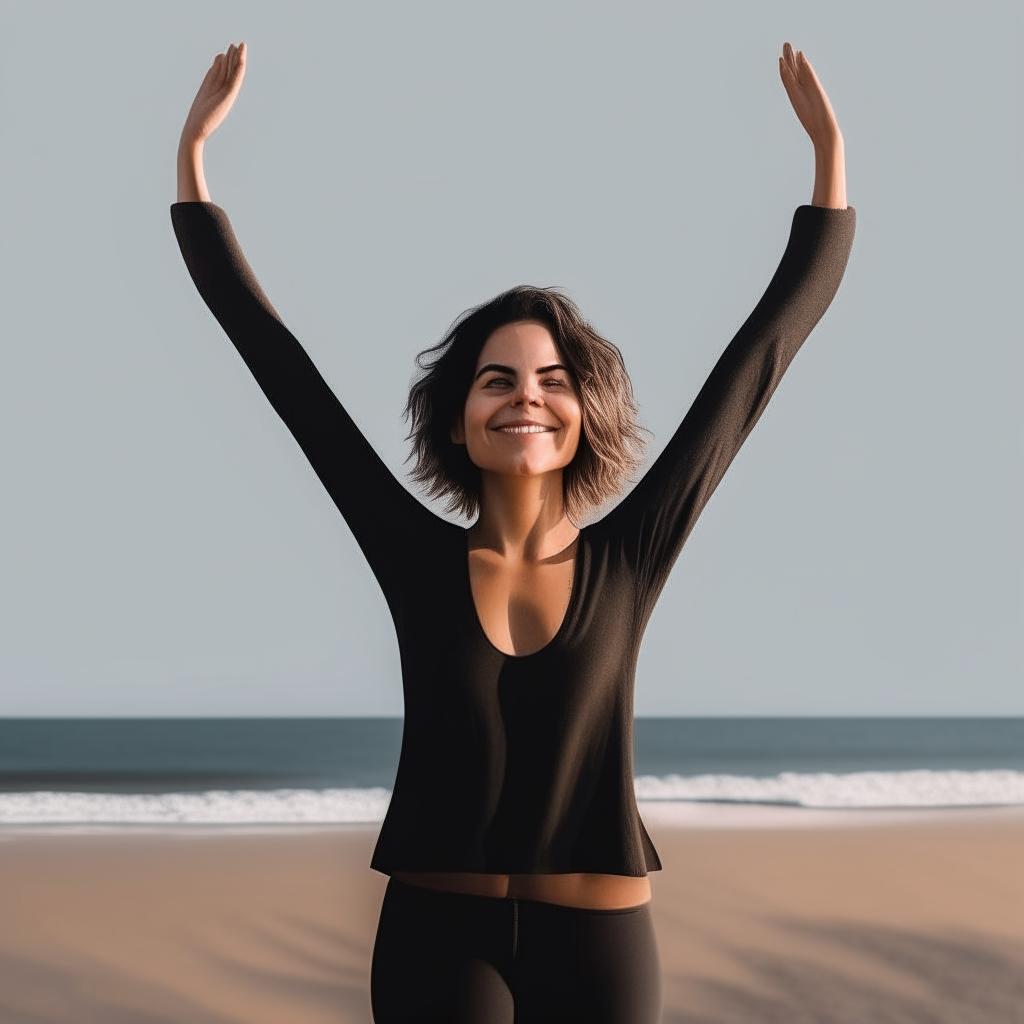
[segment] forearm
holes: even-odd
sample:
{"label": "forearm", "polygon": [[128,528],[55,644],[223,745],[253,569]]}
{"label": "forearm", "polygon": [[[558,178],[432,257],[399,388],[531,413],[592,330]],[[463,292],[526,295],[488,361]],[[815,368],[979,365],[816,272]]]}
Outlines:
{"label": "forearm", "polygon": [[815,181],[811,205],[825,208],[843,209],[847,208],[844,140],[838,129],[830,139],[815,142]]}
{"label": "forearm", "polygon": [[177,156],[177,202],[210,202],[210,196],[206,183],[204,169],[204,142],[189,139],[183,134],[179,144]]}

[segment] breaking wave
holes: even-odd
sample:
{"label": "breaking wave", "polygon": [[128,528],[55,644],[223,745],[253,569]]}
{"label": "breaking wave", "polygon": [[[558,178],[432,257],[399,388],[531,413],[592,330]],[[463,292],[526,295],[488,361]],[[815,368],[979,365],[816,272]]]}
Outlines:
{"label": "breaking wave", "polygon": [[[197,793],[129,794],[120,793],[46,792],[0,793],[0,824],[259,825],[373,823],[382,821],[391,795],[385,788],[340,789],[215,790]],[[916,770],[836,774],[786,773],[766,778],[725,775],[638,777],[635,786],[639,801],[761,804],[828,809],[974,807],[1024,804],[1024,772],[1011,770],[961,771]]]}

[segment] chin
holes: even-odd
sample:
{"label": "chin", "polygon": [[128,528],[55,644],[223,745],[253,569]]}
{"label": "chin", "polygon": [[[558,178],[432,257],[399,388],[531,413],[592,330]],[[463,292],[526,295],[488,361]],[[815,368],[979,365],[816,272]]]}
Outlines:
{"label": "chin", "polygon": [[563,446],[556,447],[550,443],[543,445],[536,443],[536,435],[525,443],[510,445],[504,442],[499,445],[493,443],[478,445],[469,445],[467,453],[472,463],[481,471],[510,476],[525,477],[535,476],[539,477],[564,470],[572,461],[572,457],[567,457]]}
{"label": "chin", "polygon": [[524,477],[541,477],[562,471],[565,467],[560,463],[540,463],[533,461],[519,461],[507,463],[499,467],[495,467],[490,471],[506,475]]}

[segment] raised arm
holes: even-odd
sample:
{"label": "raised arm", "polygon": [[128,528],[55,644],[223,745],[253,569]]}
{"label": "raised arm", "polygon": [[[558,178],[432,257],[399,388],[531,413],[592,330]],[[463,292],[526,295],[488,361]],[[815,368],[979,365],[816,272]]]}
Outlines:
{"label": "raised arm", "polygon": [[217,56],[200,87],[183,130],[178,155],[178,201],[171,209],[173,227],[183,256],[197,289],[249,368],[266,397],[292,433],[347,522],[389,597],[401,578],[401,564],[436,519],[395,479],[348,415],[299,342],[283,324],[246,261],[224,210],[210,202],[203,171],[204,142],[226,117],[240,88],[245,71],[245,43]]}
{"label": "raised arm", "polygon": [[690,531],[745,440],[763,412],[795,354],[829,306],[843,276],[855,229],[855,210],[846,206],[843,142],[829,101],[808,61],[787,43],[780,64],[782,79],[798,117],[814,143],[816,169],[813,205],[797,208],[783,259],[758,305],[725,350],[668,445],[630,495],[603,520],[603,527],[622,539],[623,547],[635,559],[637,575],[651,607]]}

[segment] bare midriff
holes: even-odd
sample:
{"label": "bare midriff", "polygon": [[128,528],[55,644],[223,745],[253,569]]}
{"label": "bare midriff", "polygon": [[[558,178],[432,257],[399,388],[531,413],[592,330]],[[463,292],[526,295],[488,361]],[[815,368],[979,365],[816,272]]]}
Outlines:
{"label": "bare midriff", "polygon": [[395,880],[406,884],[439,891],[497,898],[518,898],[582,909],[599,910],[625,909],[646,903],[652,898],[649,878],[595,873],[540,874],[500,874],[441,872],[396,872],[391,873]]}

